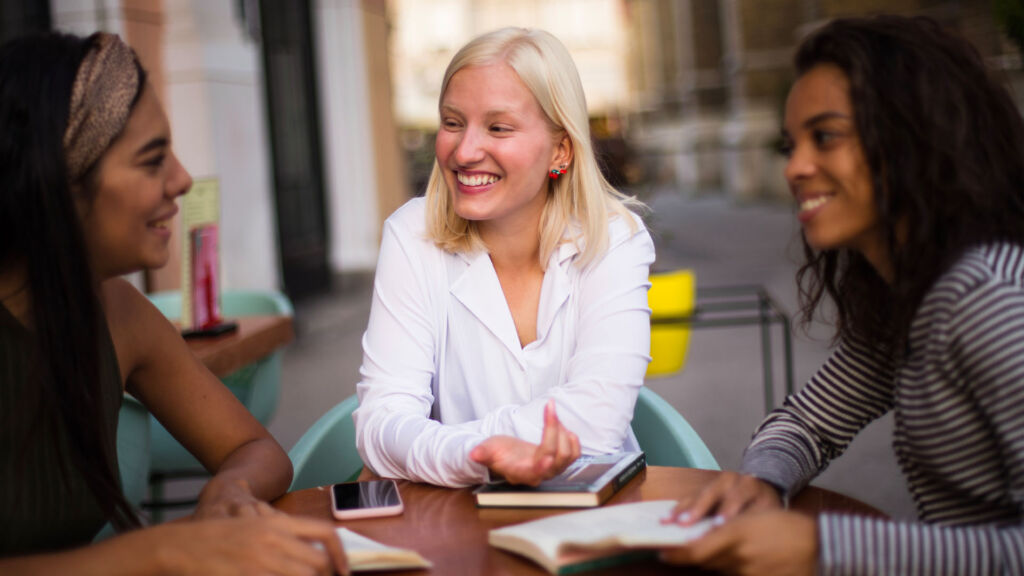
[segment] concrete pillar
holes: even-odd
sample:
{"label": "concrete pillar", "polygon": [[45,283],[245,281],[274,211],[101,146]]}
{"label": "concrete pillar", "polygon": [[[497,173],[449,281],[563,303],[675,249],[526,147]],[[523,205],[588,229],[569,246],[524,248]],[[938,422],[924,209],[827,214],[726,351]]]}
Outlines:
{"label": "concrete pillar", "polygon": [[[738,0],[720,0],[720,11],[723,34],[723,64],[728,86],[729,102],[728,115],[721,128],[723,188],[729,196],[742,202],[767,197],[784,197],[786,193],[781,161],[773,146],[778,136],[781,120],[775,94],[767,94],[766,79],[777,79],[780,71],[786,69],[793,39],[773,37],[770,27],[765,34],[761,24],[748,24],[743,20],[765,6]],[[757,46],[749,48],[745,45],[755,31],[759,33]],[[785,2],[781,0],[771,7],[778,12]]]}
{"label": "concrete pillar", "polygon": [[378,233],[384,220],[411,197],[406,176],[405,158],[399,143],[397,123],[394,116],[388,38],[390,25],[388,20],[387,3],[380,0],[362,0],[364,18],[365,46],[368,69],[368,83],[371,125],[376,128],[372,131],[377,183]]}
{"label": "concrete pillar", "polygon": [[274,214],[260,49],[256,42],[246,37],[237,3],[196,0],[165,0],[167,105],[177,155],[195,178],[217,177],[220,182],[221,204],[220,247],[223,288],[275,289],[280,287],[279,260]]}
{"label": "concrete pillar", "polygon": [[368,70],[362,0],[317,0],[312,7],[321,115],[327,219],[330,232],[329,264],[335,272],[371,269],[375,266],[379,239],[380,208],[377,195],[378,177],[374,131],[388,128],[371,124],[370,75],[386,74],[386,70]]}

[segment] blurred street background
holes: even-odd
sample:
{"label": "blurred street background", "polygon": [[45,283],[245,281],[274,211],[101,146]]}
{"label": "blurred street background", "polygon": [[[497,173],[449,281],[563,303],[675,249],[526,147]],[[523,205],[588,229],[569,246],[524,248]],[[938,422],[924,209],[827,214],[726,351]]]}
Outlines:
{"label": "blurred street background", "polygon": [[[297,339],[285,350],[280,402],[269,428],[287,450],[323,412],[355,391],[382,221],[397,207],[422,191],[432,166],[438,94],[443,72],[454,51],[476,35],[507,25],[542,27],[559,37],[574,57],[587,94],[593,136],[609,180],[653,208],[646,218],[657,246],[656,272],[689,267],[697,273],[698,287],[749,284],[762,286],[795,319],[799,236],[776,147],[794,47],[816,27],[835,17],[878,13],[925,14],[971,39],[997,75],[1024,94],[1019,43],[1024,36],[1024,2],[1009,0],[0,0],[0,41],[31,31],[54,29],[84,34],[104,30],[118,33],[134,47],[167,108],[178,156],[194,177],[214,179],[220,191],[221,286],[225,289],[275,290],[286,293],[295,304]],[[735,467],[754,427],[764,415],[761,346],[757,326],[695,330],[684,371],[648,382],[692,423],[724,468]],[[869,427],[816,484],[849,494],[898,517],[913,517],[913,508],[890,449],[891,419],[885,418]],[[824,323],[793,331],[795,380],[799,387],[827,357],[831,332]],[[181,242],[167,267],[131,278],[142,291],[157,292],[181,289]],[[776,402],[782,402],[782,336],[775,330],[772,355]]]}

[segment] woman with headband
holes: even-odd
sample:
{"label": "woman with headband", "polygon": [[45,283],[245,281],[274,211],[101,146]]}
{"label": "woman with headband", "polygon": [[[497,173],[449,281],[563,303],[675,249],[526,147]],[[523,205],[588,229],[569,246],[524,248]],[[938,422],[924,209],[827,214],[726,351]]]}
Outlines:
{"label": "woman with headband", "polygon": [[537,29],[505,28],[474,38],[453,57],[442,81],[435,163],[425,195],[402,206],[385,224],[358,388],[360,406],[354,415],[358,448],[366,464],[379,474],[448,486],[482,483],[495,473],[515,483],[535,484],[562,471],[580,455],[639,449],[629,424],[649,359],[648,273],[655,247],[640,218],[628,209],[639,204],[614,190],[601,174],[592,148],[585,97],[577,70],[566,48],[553,35]]}
{"label": "woman with headband", "polygon": [[[85,38],[55,34],[16,40],[0,48],[0,422],[0,511],[0,573],[281,573],[330,573],[331,565],[344,569],[343,552],[330,524],[292,518],[277,513],[265,502],[286,492],[292,468],[283,449],[218,380],[192,355],[172,325],[120,275],[164,265],[168,258],[169,222],[176,212],[175,199],[189,190],[192,181],[172,151],[168,120],[134,53],[116,36],[101,33]],[[143,529],[120,488],[116,452],[118,412],[124,390],[140,400],[214,474],[201,492],[194,522],[179,522]],[[87,547],[108,521],[122,534]]]}

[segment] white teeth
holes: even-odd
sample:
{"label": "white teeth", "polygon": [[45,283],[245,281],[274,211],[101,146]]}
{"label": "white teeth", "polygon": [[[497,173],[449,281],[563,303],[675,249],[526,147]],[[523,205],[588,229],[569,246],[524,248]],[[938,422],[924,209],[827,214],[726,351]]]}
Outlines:
{"label": "white teeth", "polygon": [[469,186],[478,186],[487,185],[495,182],[500,179],[497,176],[488,174],[480,174],[468,175],[457,171],[456,175],[459,182],[464,185]]}
{"label": "white teeth", "polygon": [[818,196],[807,199],[800,203],[799,207],[800,211],[807,211],[812,210],[821,206],[828,202],[831,198],[827,196]]}

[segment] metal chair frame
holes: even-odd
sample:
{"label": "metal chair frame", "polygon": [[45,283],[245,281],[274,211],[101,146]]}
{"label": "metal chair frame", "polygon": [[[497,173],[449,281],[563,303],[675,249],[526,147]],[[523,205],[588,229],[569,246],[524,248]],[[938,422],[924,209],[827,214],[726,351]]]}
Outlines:
{"label": "metal chair frame", "polygon": [[781,326],[783,345],[786,395],[793,394],[794,387],[791,319],[786,312],[771,296],[763,286],[750,284],[698,288],[695,309],[691,315],[655,318],[651,320],[652,325],[688,325],[692,328],[730,328],[754,325],[759,326],[764,389],[765,414],[775,408],[775,396],[772,353],[772,327],[776,324]]}

